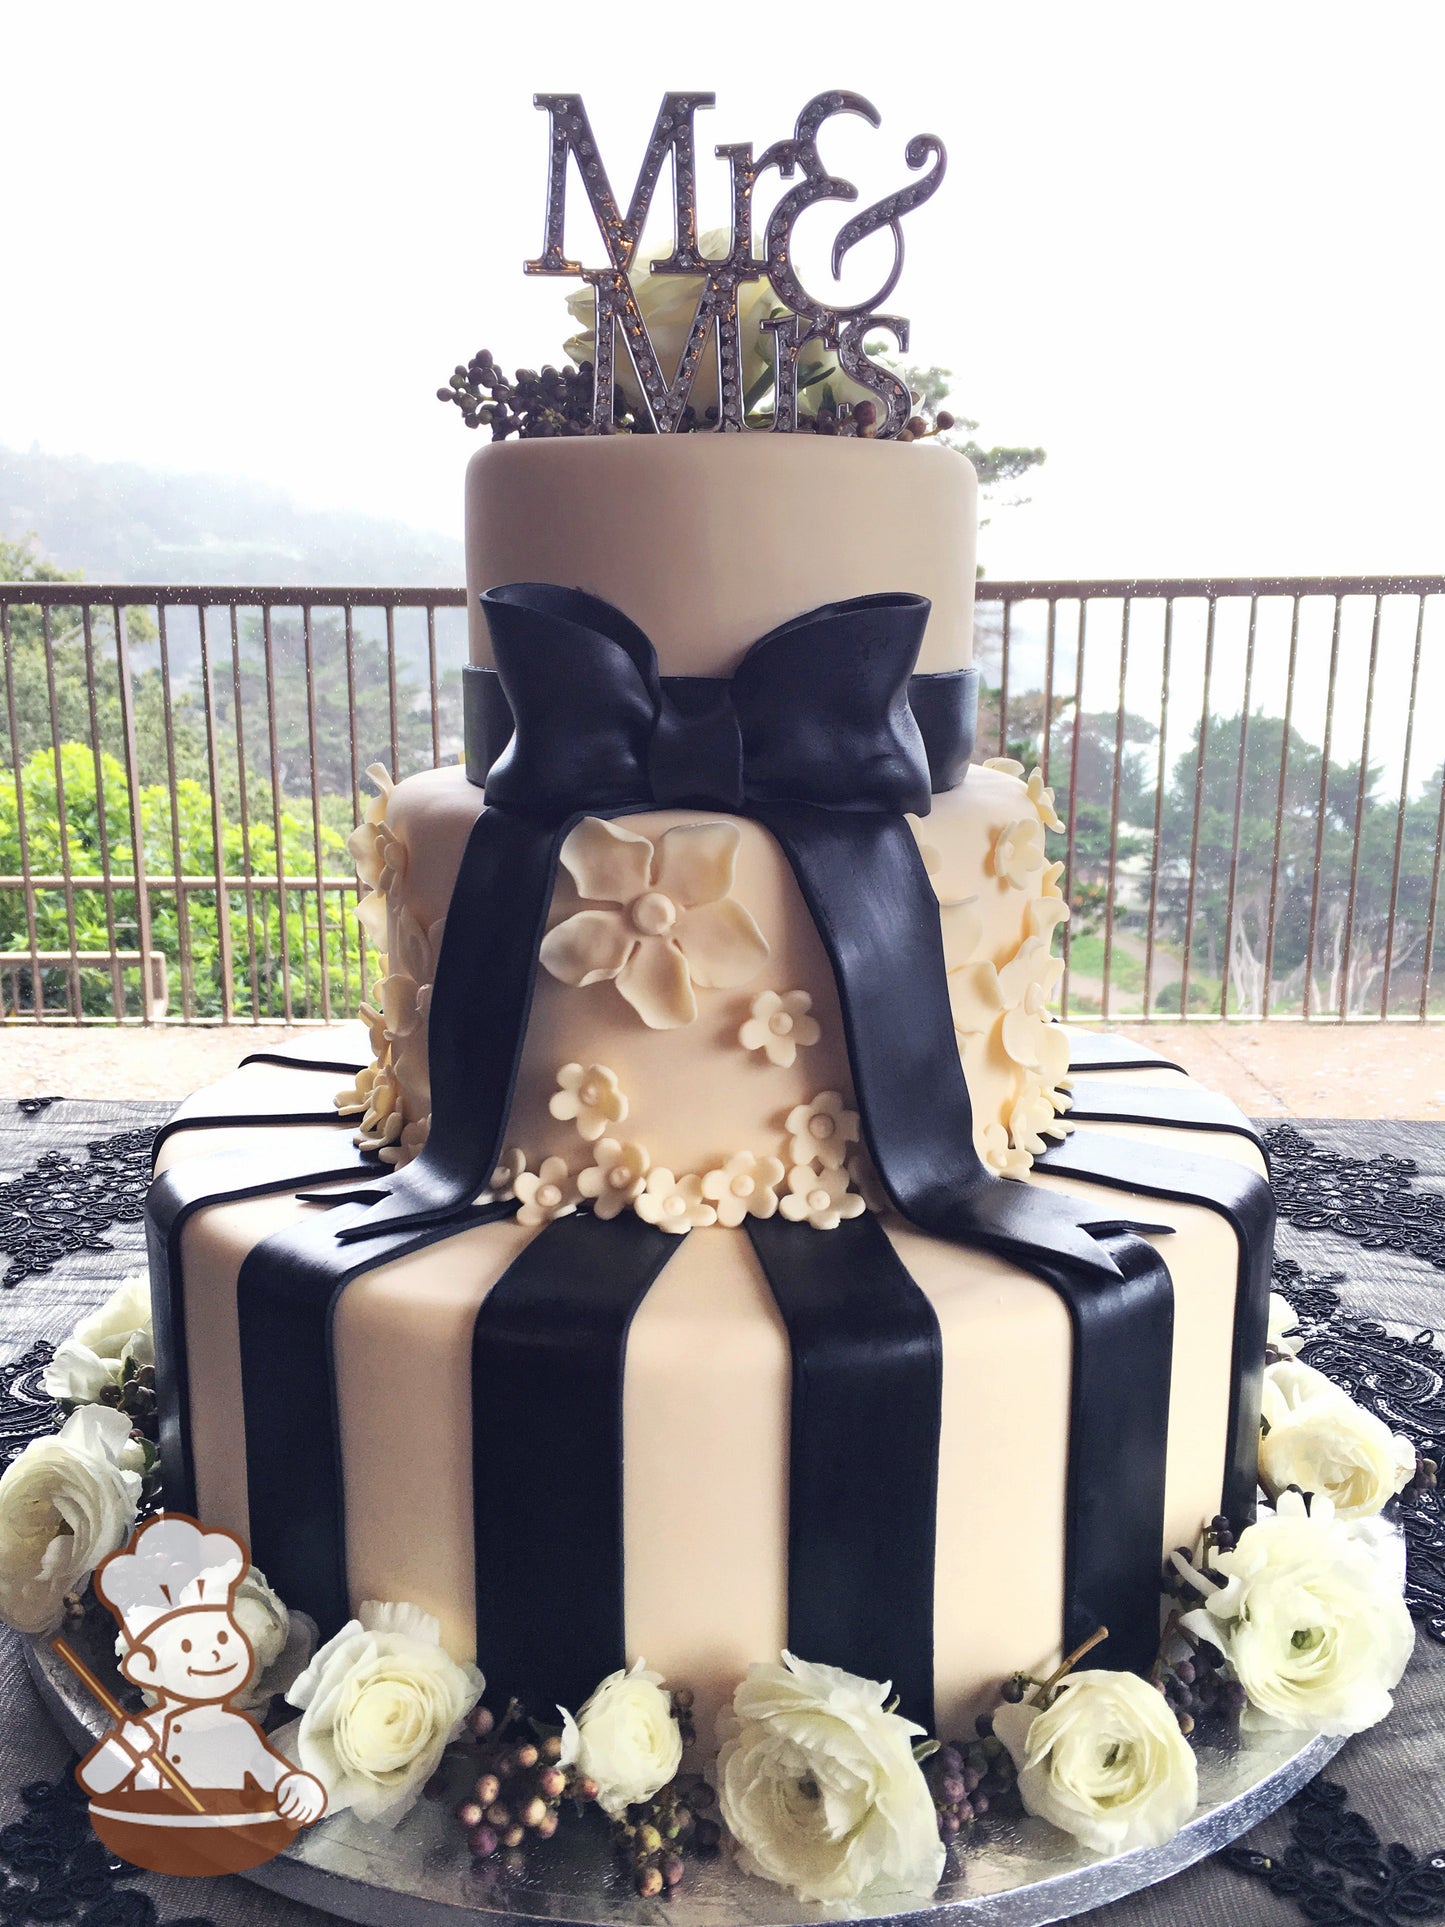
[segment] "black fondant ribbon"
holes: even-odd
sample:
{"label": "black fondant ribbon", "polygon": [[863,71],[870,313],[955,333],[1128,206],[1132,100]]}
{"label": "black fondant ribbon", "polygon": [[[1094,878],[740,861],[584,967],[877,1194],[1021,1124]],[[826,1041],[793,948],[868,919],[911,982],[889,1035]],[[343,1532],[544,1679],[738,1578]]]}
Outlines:
{"label": "black fondant ribbon", "polygon": [[934,1571],[943,1362],[939,1326],[931,1302],[907,1272],[877,1217],[863,1216],[824,1234],[779,1218],[747,1221],[747,1229],[787,1329],[792,1363],[788,1521],[788,1639],[791,1649],[875,1680],[891,1680],[905,1716],[933,1731]]}
{"label": "black fondant ribbon", "polygon": [[628,1330],[645,1293],[682,1241],[627,1212],[611,1222],[579,1214],[555,1220],[528,1243],[488,1293],[475,1321],[472,1358],[473,1489],[477,1646],[488,1681],[488,1696],[503,1706],[515,1695],[537,1718],[550,1719],[557,1703],[575,1711],[605,1676],[628,1663],[624,1613],[623,1508],[623,1385]]}

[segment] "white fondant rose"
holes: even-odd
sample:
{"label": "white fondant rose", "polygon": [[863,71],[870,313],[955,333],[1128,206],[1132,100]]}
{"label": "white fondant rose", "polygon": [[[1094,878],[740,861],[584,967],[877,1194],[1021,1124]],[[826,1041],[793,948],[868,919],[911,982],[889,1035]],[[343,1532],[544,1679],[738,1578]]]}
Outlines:
{"label": "white fondant rose", "polygon": [[842,1094],[826,1090],[807,1103],[795,1106],[786,1117],[786,1128],[791,1137],[790,1152],[793,1163],[801,1165],[814,1161],[827,1168],[837,1170],[845,1164],[849,1146],[859,1141],[860,1125],[858,1113],[846,1108]]}
{"label": "white fondant rose", "polygon": [[391,1827],[410,1809],[481,1694],[485,1681],[475,1665],[455,1663],[441,1646],[438,1621],[412,1605],[369,1602],[316,1655],[285,1696],[291,1704],[303,1709],[302,1718],[275,1736],[285,1752],[324,1784],[331,1814],[349,1806],[361,1820]]}
{"label": "white fondant rose", "polygon": [[104,1387],[121,1385],[128,1361],[138,1368],[154,1364],[149,1285],[144,1273],[129,1274],[101,1307],[78,1322],[71,1336],[58,1347],[42,1373],[42,1385],[52,1399],[82,1403],[98,1400]]}
{"label": "white fondant rose", "polygon": [[1163,1695],[1137,1675],[1118,1671],[1090,1670],[1067,1677],[1047,1710],[1025,1704],[1001,1705],[994,1713],[994,1732],[1010,1752],[1018,1771],[1018,1789],[1026,1810],[1071,1835],[1092,1851],[1111,1854],[1163,1843],[1174,1836],[1196,1808],[1198,1795],[1196,1759]]}
{"label": "white fondant rose", "polygon": [[595,1164],[579,1173],[577,1182],[580,1194],[594,1201],[594,1214],[601,1219],[611,1220],[636,1201],[643,1191],[650,1166],[650,1157],[645,1147],[604,1137],[595,1146]]}
{"label": "white fondant rose", "polygon": [[1307,1492],[1327,1494],[1339,1519],[1352,1520],[1376,1516],[1415,1473],[1416,1455],[1413,1445],[1355,1402],[1323,1374],[1293,1359],[1267,1367],[1264,1381],[1259,1462],[1260,1482],[1274,1498],[1292,1484]]}
{"label": "white fondant rose", "polygon": [[1264,1511],[1229,1553],[1216,1553],[1214,1562],[1227,1583],[1210,1591],[1203,1607],[1185,1616],[1184,1627],[1221,1648],[1248,1698],[1241,1721],[1246,1728],[1279,1728],[1348,1736],[1375,1724],[1391,1710],[1391,1696],[1413,1649],[1414,1631],[1397,1580],[1374,1546],[1336,1518],[1329,1498],[1317,1493],[1307,1509],[1300,1494],[1285,1492],[1274,1512]]}
{"label": "white fondant rose", "polygon": [[575,1212],[580,1191],[563,1158],[553,1156],[544,1159],[537,1173],[522,1171],[513,1179],[513,1193],[521,1202],[516,1221],[524,1226],[539,1226]]}
{"label": "white fondant rose", "polygon": [[682,1756],[682,1737],[662,1675],[650,1670],[640,1658],[630,1671],[620,1670],[606,1677],[575,1715],[559,1707],[563,1722],[561,1764],[576,1767],[580,1774],[598,1784],[598,1804],[615,1820],[624,1817],[627,1805],[648,1801],[676,1775]]}
{"label": "white fondant rose", "polygon": [[1299,1335],[1300,1319],[1294,1308],[1282,1294],[1273,1291],[1269,1294],[1268,1314],[1267,1345],[1284,1358],[1295,1358],[1302,1348],[1303,1340]]}
{"label": "white fondant rose", "polygon": [[846,1169],[818,1169],[811,1165],[795,1165],[788,1172],[788,1193],[780,1199],[780,1211],[792,1222],[806,1222],[816,1230],[833,1230],[840,1222],[861,1216],[866,1208],[863,1196],[849,1190],[849,1175]]}
{"label": "white fondant rose", "polygon": [[704,1198],[701,1178],[693,1174],[678,1176],[664,1167],[655,1167],[648,1175],[644,1186],[635,1199],[634,1208],[638,1216],[671,1234],[681,1235],[691,1229],[710,1226],[717,1222],[717,1210]]}
{"label": "white fondant rose", "polygon": [[691,1024],[698,1012],[692,987],[737,988],[753,977],[769,956],[769,947],[750,914],[730,897],[740,833],[735,823],[720,821],[680,826],[664,833],[657,843],[613,823],[587,817],[573,829],[562,846],[561,858],[583,898],[615,907],[577,911],[547,932],[539,958],[551,974],[574,988],[610,979],[650,1028],[663,1029]]}
{"label": "white fondant rose", "polygon": [[556,1073],[559,1088],[549,1101],[550,1114],[560,1121],[575,1121],[579,1134],[589,1142],[601,1139],[608,1126],[622,1122],[628,1114],[629,1102],[620,1089],[618,1076],[607,1067],[593,1064],[584,1068],[580,1063],[568,1063]]}
{"label": "white fondant rose", "polygon": [[723,1166],[704,1175],[702,1182],[702,1195],[715,1204],[718,1222],[729,1228],[741,1225],[748,1216],[765,1219],[775,1216],[779,1204],[776,1187],[783,1181],[784,1169],[781,1160],[770,1156],[760,1158],[749,1152],[742,1152],[727,1160]]}
{"label": "white fondant rose", "polygon": [[1006,824],[999,832],[995,841],[992,859],[994,875],[1017,889],[1025,890],[1045,866],[1043,825],[1035,815]]}
{"label": "white fondant rose", "polygon": [[79,1407],[56,1435],[32,1440],[0,1477],[0,1618],[24,1632],[35,1634],[50,1630],[62,1621],[65,1593],[78,1589],[101,1560],[124,1544],[134,1524],[142,1485],[126,1415],[112,1408],[87,1403]]}
{"label": "white fondant rose", "polygon": [[806,991],[794,991],[781,994],[770,990],[762,993],[753,1001],[749,1017],[740,1028],[739,1041],[747,1050],[761,1050],[774,1066],[789,1068],[795,1060],[798,1048],[816,1045],[821,1034],[820,1024],[810,1014],[813,999]]}
{"label": "white fondant rose", "polygon": [[804,1901],[850,1901],[867,1891],[930,1894],[941,1876],[945,1856],[932,1797],[911,1748],[921,1729],[887,1709],[891,1688],[829,1666],[809,1664],[785,1653],[781,1665],[753,1665],[736,1691],[717,1770],[721,1809],[745,1870],[792,1889]]}

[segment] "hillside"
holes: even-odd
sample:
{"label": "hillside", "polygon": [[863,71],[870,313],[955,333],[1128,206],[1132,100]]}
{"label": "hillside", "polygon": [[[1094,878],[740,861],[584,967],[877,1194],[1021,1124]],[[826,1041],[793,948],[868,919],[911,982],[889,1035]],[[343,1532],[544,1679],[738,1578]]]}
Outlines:
{"label": "hillside", "polygon": [[0,446],[0,535],[17,538],[35,534],[46,558],[95,582],[460,585],[463,572],[461,541],[384,518],[298,507],[283,491],[234,476],[180,473]]}

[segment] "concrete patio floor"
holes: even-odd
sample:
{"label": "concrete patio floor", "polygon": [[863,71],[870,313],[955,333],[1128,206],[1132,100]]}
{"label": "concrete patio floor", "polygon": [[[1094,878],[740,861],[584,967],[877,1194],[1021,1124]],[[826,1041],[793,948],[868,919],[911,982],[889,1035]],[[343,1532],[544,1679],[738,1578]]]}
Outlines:
{"label": "concrete patio floor", "polygon": [[[1113,1027],[1181,1063],[1202,1082],[1229,1095],[1251,1116],[1445,1118],[1445,1025],[1310,1025],[1284,1022],[1267,1024],[1169,1023]],[[0,1028],[0,1096],[179,1098],[229,1071],[248,1052],[282,1043],[289,1035],[315,1040],[318,1031],[263,1027],[49,1028],[12,1024]]]}

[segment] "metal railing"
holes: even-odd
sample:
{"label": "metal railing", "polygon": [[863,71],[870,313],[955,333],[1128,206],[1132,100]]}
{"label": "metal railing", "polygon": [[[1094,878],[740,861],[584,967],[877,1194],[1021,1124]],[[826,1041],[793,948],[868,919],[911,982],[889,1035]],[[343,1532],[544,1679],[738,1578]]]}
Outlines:
{"label": "metal railing", "polygon": [[[1075,911],[1065,935],[1061,1010],[1074,1021],[1240,1017],[1348,1020],[1445,1016],[1436,958],[1445,827],[1445,576],[979,582],[976,656],[984,675],[978,754],[1040,764],[1072,829],[1061,884]],[[153,1022],[172,971],[181,1022],[325,1022],[356,1012],[376,965],[352,912],[362,890],[344,839],[368,800],[362,769],[374,755],[399,777],[459,753],[465,593],[459,589],[126,586],[0,582],[0,1009],[33,1022]]]}

